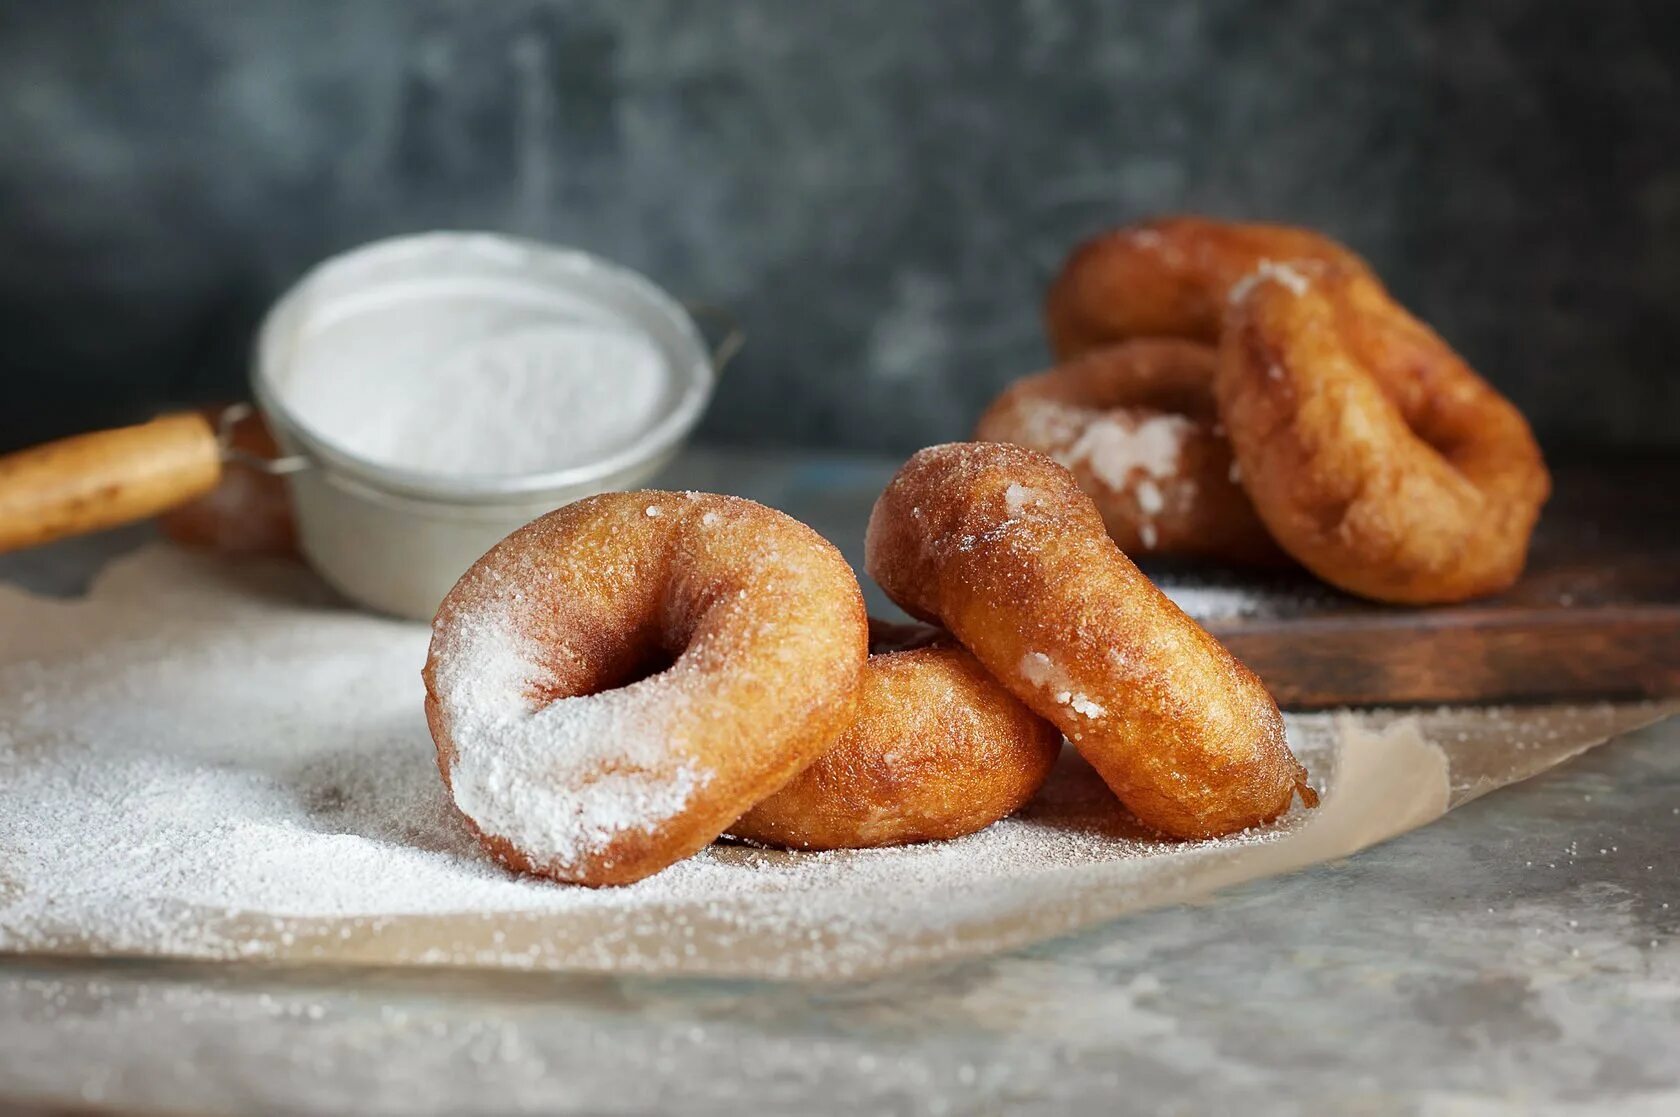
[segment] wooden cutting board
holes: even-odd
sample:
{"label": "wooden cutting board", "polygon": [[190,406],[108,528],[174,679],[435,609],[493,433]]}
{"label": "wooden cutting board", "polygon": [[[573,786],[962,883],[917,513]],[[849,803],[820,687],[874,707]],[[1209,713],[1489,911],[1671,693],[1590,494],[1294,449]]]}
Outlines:
{"label": "wooden cutting board", "polygon": [[1524,578],[1510,591],[1493,599],[1457,606],[1421,609],[1377,606],[1328,590],[1303,575],[1280,576],[1259,585],[1254,611],[1204,623],[1265,681],[1285,708],[1309,709],[1351,705],[1616,700],[1680,696],[1680,462],[1570,467],[1557,471],[1555,493],[1543,515]]}

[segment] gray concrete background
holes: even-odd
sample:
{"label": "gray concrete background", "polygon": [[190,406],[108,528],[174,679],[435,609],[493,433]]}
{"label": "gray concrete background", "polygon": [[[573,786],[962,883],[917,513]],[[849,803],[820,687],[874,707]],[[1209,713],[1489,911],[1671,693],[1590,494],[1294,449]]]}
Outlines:
{"label": "gray concrete background", "polygon": [[1161,210],[1191,210],[1310,223],[1346,239],[1531,415],[1552,446],[1680,447],[1680,382],[1667,371],[1680,334],[1672,307],[1680,293],[1680,20],[1665,3],[1483,2],[880,0],[809,4],[770,0],[240,2],[0,2],[0,447],[134,415],[158,403],[239,393],[249,332],[268,299],[313,260],[376,236],[433,226],[487,226],[581,245],[642,269],[676,292],[733,306],[752,336],[704,428],[714,441],[904,450],[963,433],[993,390],[1042,361],[1036,301],[1063,251],[1086,231]]}

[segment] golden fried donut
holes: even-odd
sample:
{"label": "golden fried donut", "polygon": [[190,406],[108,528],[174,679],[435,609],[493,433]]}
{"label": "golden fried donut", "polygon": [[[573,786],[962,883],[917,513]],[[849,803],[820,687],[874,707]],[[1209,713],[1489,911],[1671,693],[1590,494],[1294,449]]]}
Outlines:
{"label": "golden fried donut", "polygon": [[442,774],[455,803],[491,855],[517,870],[588,885],[628,884],[696,852],[824,751],[850,722],[867,648],[866,616],[856,577],[838,551],[803,523],[751,501],[727,496],[646,491],[593,496],[536,519],[495,546],[466,572],[438,609],[424,675],[427,714]]}
{"label": "golden fried donut", "polygon": [[1086,352],[1049,371],[1021,379],[1004,391],[980,417],[975,436],[977,440],[1013,443],[1043,452],[1073,472],[1081,488],[1092,497],[1114,541],[1125,551],[1274,565],[1286,559],[1262,525],[1242,488],[1214,406],[1212,383],[1219,359],[1216,348],[1180,339],[1157,338],[1128,341]]}
{"label": "golden fried donut", "polygon": [[1267,267],[1234,290],[1215,388],[1219,406],[1247,489],[1262,519],[1282,546],[1323,580],[1376,601],[1403,603],[1454,602],[1499,591],[1519,577],[1540,508],[1549,494],[1550,480],[1530,428],[1517,409],[1475,373],[1439,336],[1400,307],[1368,272],[1304,261]]}
{"label": "golden fried donut", "polygon": [[1059,361],[1093,348],[1136,337],[1171,336],[1217,344],[1228,289],[1265,260],[1321,259],[1362,271],[1366,266],[1360,258],[1331,239],[1305,229],[1276,225],[1227,222],[1188,216],[1161,218],[1098,235],[1078,245],[1049,289],[1044,312],[1049,342]]}
{"label": "golden fried donut", "polygon": [[[296,532],[291,500],[285,481],[231,460],[223,465],[220,479],[210,492],[160,515],[158,522],[163,534],[178,544],[240,555],[297,553]],[[253,412],[235,422],[229,430],[229,447],[259,458],[273,458],[281,451],[261,415]],[[202,413],[213,426],[219,422],[225,406],[204,408]]]}
{"label": "golden fried donut", "polygon": [[872,619],[870,655],[859,691],[856,720],[820,758],[731,826],[730,835],[759,843],[805,849],[867,848],[953,838],[980,831],[1024,805],[1044,783],[1061,750],[1062,732],[1027,709],[945,634],[919,626],[882,625]]}
{"label": "golden fried donut", "polygon": [[891,598],[915,617],[943,623],[1010,692],[1061,730],[1140,821],[1172,837],[1203,838],[1231,833],[1271,820],[1286,810],[1298,789],[1311,802],[1305,771],[1289,751],[1279,710],[1259,680],[1161,593],[1109,539],[1097,510],[1068,471],[1034,450],[994,442],[935,446],[915,454],[889,484],[872,511],[866,542],[867,568]]}

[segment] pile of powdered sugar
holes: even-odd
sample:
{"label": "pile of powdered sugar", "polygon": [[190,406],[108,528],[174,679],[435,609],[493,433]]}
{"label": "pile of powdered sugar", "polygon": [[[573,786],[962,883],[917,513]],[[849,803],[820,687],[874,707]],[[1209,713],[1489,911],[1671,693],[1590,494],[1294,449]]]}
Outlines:
{"label": "pile of powdered sugar", "polygon": [[665,357],[649,337],[612,323],[486,310],[443,302],[340,317],[304,336],[279,382],[284,403],[304,426],[338,449],[382,465],[449,476],[503,476],[542,473],[593,462],[625,449],[658,422],[668,404],[672,377]]}

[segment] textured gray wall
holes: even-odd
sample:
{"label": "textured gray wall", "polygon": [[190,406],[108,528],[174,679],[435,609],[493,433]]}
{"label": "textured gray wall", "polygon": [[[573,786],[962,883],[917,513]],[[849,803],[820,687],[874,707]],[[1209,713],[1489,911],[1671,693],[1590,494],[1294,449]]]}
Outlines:
{"label": "textured gray wall", "polygon": [[1348,240],[1535,418],[1551,442],[1680,447],[1680,385],[1666,368],[1680,341],[1680,30],[1671,4],[1559,2],[1377,3],[1239,0],[1188,2],[656,0],[587,1],[0,2],[0,445],[131,415],[158,401],[238,394],[249,332],[268,298],[316,258],[376,236],[434,226],[499,228],[585,246],[644,270],[675,291],[732,305],[752,336],[705,426],[719,440],[905,449],[962,434],[993,390],[1043,360],[1036,308],[1045,279],[1071,241],[1105,224],[1169,209],[1309,222]]}

